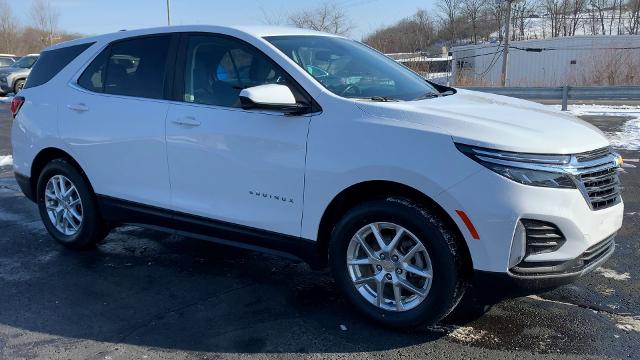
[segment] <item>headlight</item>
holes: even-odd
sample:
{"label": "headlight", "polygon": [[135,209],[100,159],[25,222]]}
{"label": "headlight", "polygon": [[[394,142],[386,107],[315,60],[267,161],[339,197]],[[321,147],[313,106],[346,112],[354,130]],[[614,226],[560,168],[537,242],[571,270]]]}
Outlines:
{"label": "headlight", "polygon": [[571,160],[570,155],[557,155],[533,154],[510,152],[477,147],[461,144],[456,144],[456,147],[463,153],[475,161],[500,175],[522,184],[534,186],[560,188],[576,188],[576,185],[571,176],[561,168],[567,165]]}

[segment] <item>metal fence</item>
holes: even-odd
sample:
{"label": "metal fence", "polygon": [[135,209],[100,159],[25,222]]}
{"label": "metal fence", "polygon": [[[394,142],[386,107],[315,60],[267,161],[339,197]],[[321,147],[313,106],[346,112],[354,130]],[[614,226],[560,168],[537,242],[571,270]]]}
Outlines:
{"label": "metal fence", "polygon": [[581,86],[579,87],[566,86],[562,87],[463,87],[466,89],[483,92],[534,100],[562,100],[562,110],[567,110],[568,100],[631,100],[640,101],[640,86]]}

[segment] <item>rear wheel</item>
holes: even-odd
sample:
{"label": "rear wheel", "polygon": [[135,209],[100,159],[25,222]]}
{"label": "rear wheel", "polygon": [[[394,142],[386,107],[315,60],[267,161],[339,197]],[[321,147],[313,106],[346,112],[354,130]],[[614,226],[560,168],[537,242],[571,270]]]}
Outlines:
{"label": "rear wheel", "polygon": [[339,287],[355,307],[371,319],[388,326],[403,328],[435,323],[447,315],[458,303],[464,292],[463,266],[453,234],[433,212],[410,201],[399,198],[390,198],[385,200],[364,203],[349,211],[334,228],[330,245],[330,262],[334,276]]}
{"label": "rear wheel", "polygon": [[16,94],[21,90],[23,89],[25,82],[24,78],[19,80],[18,79],[14,85],[14,93]]}
{"label": "rear wheel", "polygon": [[37,189],[37,199],[40,215],[47,230],[54,239],[66,247],[77,249],[83,249],[90,248],[107,236],[108,230],[100,218],[95,197],[87,182],[77,169],[64,159],[55,159],[45,166],[39,177]]}

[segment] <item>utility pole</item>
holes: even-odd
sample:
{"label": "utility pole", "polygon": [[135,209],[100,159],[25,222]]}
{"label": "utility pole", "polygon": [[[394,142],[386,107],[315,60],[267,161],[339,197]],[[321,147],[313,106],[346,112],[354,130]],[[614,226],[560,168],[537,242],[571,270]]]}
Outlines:
{"label": "utility pole", "polygon": [[502,61],[501,86],[505,88],[508,79],[507,75],[508,59],[509,48],[510,34],[511,12],[511,4],[516,0],[505,0],[507,4],[507,7],[504,42],[504,47],[502,55]]}
{"label": "utility pole", "polygon": [[170,6],[170,0],[166,0],[167,14],[167,25],[170,26],[171,26]]}

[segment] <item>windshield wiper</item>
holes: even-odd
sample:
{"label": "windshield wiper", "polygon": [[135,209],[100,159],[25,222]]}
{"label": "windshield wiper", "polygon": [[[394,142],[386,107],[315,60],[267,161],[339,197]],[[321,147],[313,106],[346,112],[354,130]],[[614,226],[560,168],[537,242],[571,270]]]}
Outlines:
{"label": "windshield wiper", "polygon": [[367,99],[378,102],[398,102],[399,100],[397,99],[384,96],[373,96]]}
{"label": "windshield wiper", "polygon": [[439,97],[441,96],[437,93],[428,92],[424,94],[423,95],[416,98],[413,100],[419,100],[435,98]]}
{"label": "windshield wiper", "polygon": [[455,94],[455,92],[451,90],[449,90],[439,93],[428,92],[421,96],[415,99],[415,100],[419,100],[435,98],[451,95]]}

